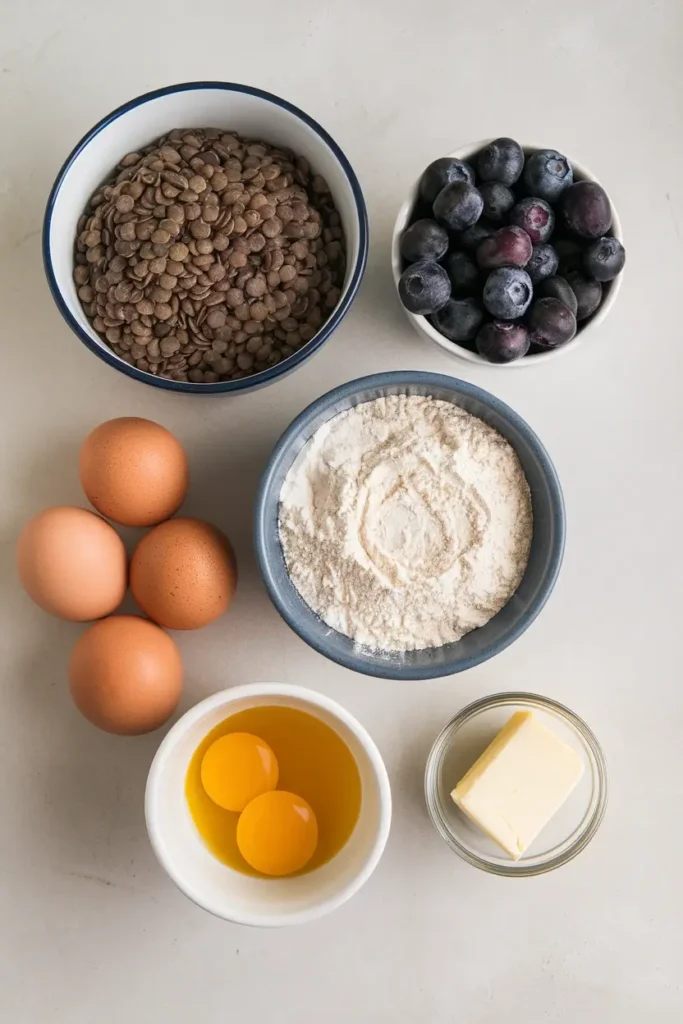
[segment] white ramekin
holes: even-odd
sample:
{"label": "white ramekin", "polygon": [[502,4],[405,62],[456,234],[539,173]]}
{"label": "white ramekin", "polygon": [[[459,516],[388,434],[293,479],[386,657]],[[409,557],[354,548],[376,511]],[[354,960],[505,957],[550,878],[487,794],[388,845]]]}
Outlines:
{"label": "white ramekin", "polygon": [[[391,820],[391,793],[387,773],[379,751],[362,725],[334,700],[309,689],[281,683],[253,683],[216,693],[189,710],[172,728],[161,743],[150,768],[145,795],[145,813],[149,837],[157,859],[176,885],[200,907],[228,921],[256,926],[282,926],[310,921],[342,905],[362,887],[377,866],[387,841]],[[259,705],[281,705],[297,708],[319,718],[338,733],[350,749],[358,765],[362,784],[362,803],[359,819],[347,844],[331,861],[311,872],[290,878],[256,878],[234,871],[216,859],[202,841],[191,818],[185,796],[185,779],[189,763],[199,743],[215,726],[234,713]]]}
{"label": "white ramekin", "polygon": [[[575,337],[568,343],[550,351],[515,360],[509,363],[491,363],[479,354],[451,341],[439,333],[425,316],[412,314],[401,305],[404,313],[419,335],[435,343],[444,350],[459,359],[496,369],[525,368],[538,366],[569,351],[573,351],[604,321],[614,304],[621,285],[623,274],[619,274],[615,279],[603,286],[603,297],[600,307],[585,323],[580,323]],[[398,212],[393,231],[391,253],[392,271],[396,288],[402,273],[403,261],[400,251],[400,241],[404,230],[408,226],[413,209],[418,199],[420,178],[418,178]],[[460,148],[446,155],[468,162],[493,139],[485,139]],[[600,183],[590,171],[570,157],[575,181],[584,180]],[[622,227],[617,213],[612,203],[613,218],[611,232],[619,241],[623,242]],[[524,153],[528,155],[545,147],[523,144]]]}

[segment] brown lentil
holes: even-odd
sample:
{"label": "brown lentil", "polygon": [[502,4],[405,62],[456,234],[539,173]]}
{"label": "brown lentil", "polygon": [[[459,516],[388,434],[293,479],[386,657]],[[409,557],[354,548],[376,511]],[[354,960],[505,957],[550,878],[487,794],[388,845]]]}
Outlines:
{"label": "brown lentil", "polygon": [[81,303],[94,328],[124,361],[154,375],[198,383],[241,379],[281,362],[313,337],[339,300],[345,272],[345,250],[341,221],[324,178],[311,172],[307,162],[289,151],[215,129],[195,130],[179,129],[137,152],[125,155],[112,175],[93,195],[78,225],[73,276]]}

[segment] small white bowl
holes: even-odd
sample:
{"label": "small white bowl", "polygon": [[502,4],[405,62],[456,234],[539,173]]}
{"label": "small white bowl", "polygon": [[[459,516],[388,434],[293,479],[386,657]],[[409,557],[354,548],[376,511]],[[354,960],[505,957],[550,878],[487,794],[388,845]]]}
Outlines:
{"label": "small white bowl", "polygon": [[[553,350],[501,364],[492,363],[478,354],[445,338],[429,322],[427,317],[413,314],[400,305],[406,316],[419,335],[435,343],[448,353],[468,362],[475,363],[488,367],[501,369],[537,366],[576,348],[578,344],[604,320],[614,304],[621,285],[623,273],[603,286],[603,297],[600,307],[585,323],[580,324],[573,340]],[[420,178],[418,178],[398,213],[393,232],[391,255],[392,270],[396,289],[402,273],[403,261],[400,251],[400,241],[404,230],[409,224],[413,209],[418,199]],[[445,155],[468,162],[482,149],[490,143],[493,139],[485,139],[476,143],[472,143]],[[590,171],[569,156],[575,181],[586,180],[601,184]],[[611,234],[623,243],[622,227],[617,213],[612,203],[612,220]],[[545,147],[533,145],[523,145],[525,155],[529,155]]]}
{"label": "small white bowl", "polygon": [[[181,891],[199,906],[225,920],[256,926],[282,926],[310,921],[332,911],[352,897],[368,879],[379,862],[389,834],[391,819],[391,793],[387,772],[378,749],[362,725],[335,701],[317,692],[297,686],[277,683],[254,683],[219,692],[196,705],[175,724],[160,745],[149,771],[145,799],[145,816],[150,841],[159,862]],[[351,750],[359,769],[362,786],[362,803],[358,821],[348,842],[332,860],[312,872],[289,878],[260,878],[243,875],[217,860],[202,841],[191,818],[185,795],[185,779],[191,757],[206,734],[229,716],[247,708],[266,705],[281,705],[297,708],[316,717],[335,730]]]}
{"label": "small white bowl", "polygon": [[[171,86],[142,95],[119,107],[92,128],[72,151],[58,175],[48,199],[43,228],[43,260],[49,287],[62,316],[83,343],[110,366],[137,380],[167,391],[202,394],[243,392],[253,390],[289,374],[323,345],[349,310],[357,291],[366,265],[368,250],[368,229],[366,207],[358,179],[343,151],[326,131],[307,114],[280,97],[252,87],[226,82],[195,82]],[[174,128],[213,127],[287,147],[307,159],[313,170],[326,179],[341,219],[346,243],[347,266],[345,280],[337,305],[313,339],[276,366],[239,380],[202,384],[172,381],[135,368],[114,353],[96,332],[82,309],[73,279],[74,247],[78,221],[94,191],[109,176],[123,156],[147,145]]]}

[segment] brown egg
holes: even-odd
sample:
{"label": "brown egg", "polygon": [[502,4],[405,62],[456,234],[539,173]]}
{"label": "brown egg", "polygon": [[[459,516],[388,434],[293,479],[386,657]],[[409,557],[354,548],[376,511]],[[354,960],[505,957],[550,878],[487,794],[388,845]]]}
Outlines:
{"label": "brown egg", "polygon": [[184,500],[188,485],[188,467],[185,452],[174,436],[161,425],[142,418],[124,417],[103,422],[84,440],[79,457],[80,480],[87,498],[98,511],[108,518],[123,525],[140,527],[154,525],[168,518],[176,512]]}
{"label": "brown egg", "polygon": [[176,708],[182,688],[183,669],[179,650],[172,638],[157,626],[137,616],[122,615],[109,617],[89,627],[76,644],[72,652],[69,667],[70,692],[75,705],[90,722],[106,732],[127,735],[146,733],[163,725]]}
{"label": "brown egg", "polygon": [[111,613],[122,601],[126,591],[127,567],[124,545],[112,527],[96,514],[80,507],[60,506],[44,510],[26,524],[19,538],[17,548],[17,566],[21,583],[31,598],[44,610],[61,618],[74,621],[86,621],[100,618]]}
{"label": "brown egg", "polygon": [[228,540],[218,529],[198,519],[178,518],[167,521],[149,532],[138,544],[131,561],[131,589],[136,600],[144,612],[157,623],[168,628],[181,630],[194,629],[204,626],[226,611],[233,597],[237,580],[237,569],[234,554]]}

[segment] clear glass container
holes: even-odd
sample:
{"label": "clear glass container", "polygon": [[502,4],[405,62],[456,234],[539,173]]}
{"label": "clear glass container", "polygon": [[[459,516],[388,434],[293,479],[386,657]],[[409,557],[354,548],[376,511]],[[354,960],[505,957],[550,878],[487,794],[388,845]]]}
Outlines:
{"label": "clear glass container", "polygon": [[[563,705],[542,696],[517,691],[492,695],[468,705],[449,722],[437,738],[428,757],[425,775],[425,793],[428,810],[435,828],[452,849],[469,863],[485,871],[503,876],[526,877],[550,871],[568,862],[585,848],[598,830],[606,809],[608,786],[606,761],[598,740],[584,721]],[[586,767],[577,786],[527,851],[517,861],[506,853],[457,807],[449,794],[514,713],[519,710],[532,710],[542,722],[580,754]]]}

